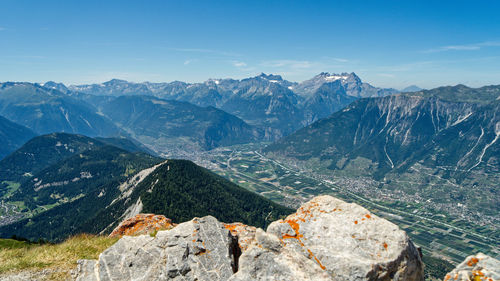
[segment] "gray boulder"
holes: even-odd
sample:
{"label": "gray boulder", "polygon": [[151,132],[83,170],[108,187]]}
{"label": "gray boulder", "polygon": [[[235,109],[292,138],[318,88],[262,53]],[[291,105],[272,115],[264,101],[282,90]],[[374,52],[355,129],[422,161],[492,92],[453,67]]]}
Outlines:
{"label": "gray boulder", "polygon": [[[319,196],[306,203],[295,213],[283,220],[275,221],[267,228],[267,236],[259,232],[256,238],[257,244],[254,248],[243,253],[240,259],[240,271],[233,276],[231,280],[389,280],[424,280],[423,265],[418,251],[408,237],[406,233],[390,222],[374,215],[359,205],[347,203],[329,196]],[[280,275],[289,271],[292,276],[284,278]],[[302,272],[305,276],[298,275],[297,271]],[[319,274],[320,270],[324,272],[327,276]],[[258,235],[267,238],[258,239]],[[303,259],[309,259],[308,264]]]}
{"label": "gray boulder", "polygon": [[244,252],[239,261],[239,271],[230,278],[231,281],[262,280],[299,281],[321,281],[332,280],[329,275],[312,260],[290,247],[286,247],[284,243],[276,236],[265,232],[261,229],[257,229],[255,237],[255,245]]}
{"label": "gray boulder", "polygon": [[158,232],[155,237],[147,235],[135,236],[125,236],[101,254],[98,261],[79,261],[77,281],[98,280],[102,281],[145,280],[227,280],[236,270],[235,254],[238,250],[237,241],[222,224],[213,217],[208,216],[201,218],[196,218],[188,222],[180,224],[171,230]]}

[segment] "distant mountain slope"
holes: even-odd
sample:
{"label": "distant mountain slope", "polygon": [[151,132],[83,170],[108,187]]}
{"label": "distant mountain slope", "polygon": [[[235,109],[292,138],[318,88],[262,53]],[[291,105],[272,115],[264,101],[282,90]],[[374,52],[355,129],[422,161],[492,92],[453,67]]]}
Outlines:
{"label": "distant mountain slope", "polygon": [[37,173],[33,179],[22,184],[17,191],[4,200],[11,202],[23,202],[24,210],[31,210],[32,217],[21,220],[8,225],[0,226],[0,237],[8,237],[15,235],[33,239],[43,238],[57,241],[77,233],[109,233],[120,221],[141,211],[152,212],[170,217],[176,222],[188,220],[194,216],[214,215],[228,221],[241,221],[245,223],[253,223],[261,227],[278,218],[289,214],[292,210],[276,204],[258,195],[244,189],[186,160],[169,160],[161,165],[153,166],[160,160],[143,154],[132,153],[110,146],[104,146],[92,150],[88,150],[59,162]]}
{"label": "distant mountain slope", "polygon": [[149,154],[156,157],[156,153],[141,143],[135,140],[129,138],[123,137],[113,137],[107,138],[99,137],[95,137],[95,139],[106,144],[120,148],[130,152],[141,152]]}
{"label": "distant mountain slope", "polygon": [[[491,187],[496,185],[500,179],[500,118],[499,100],[500,86],[492,86],[475,89],[460,85],[453,87],[445,87],[413,93],[379,98],[361,99],[327,118],[320,120],[269,146],[265,150],[270,156],[288,159],[297,159],[301,165],[311,165],[316,162],[315,168],[322,172],[341,177],[354,178],[366,177],[374,180],[389,193],[395,190],[412,195],[406,198],[436,201],[436,206],[461,215],[476,218],[482,214],[481,221],[498,220],[498,212],[497,203],[500,198],[500,191]],[[457,202],[468,208],[457,208]],[[372,189],[372,195],[378,189]]]}
{"label": "distant mountain slope", "polygon": [[97,110],[87,103],[69,96],[57,90],[46,88],[37,84],[8,82],[6,83],[0,83],[0,114],[12,121],[25,126],[40,134],[44,134],[56,132],[78,133],[91,136],[115,136],[120,134],[120,130],[108,120],[97,113]]}
{"label": "distant mountain slope", "polygon": [[[87,150],[60,161],[38,172],[29,180],[24,182],[13,192],[9,195],[4,195],[3,202],[4,206],[15,205],[17,201],[21,203],[18,212],[26,218],[10,225],[0,226],[0,236],[9,237],[14,234],[36,240],[42,238],[54,240],[85,231],[73,232],[84,223],[109,204],[115,198],[120,195],[119,185],[138,172],[152,166],[161,161],[161,159],[140,153],[131,153],[116,147],[106,145]],[[17,219],[21,218],[17,213]]]}
{"label": "distant mountain slope", "polygon": [[62,160],[87,150],[92,150],[110,144],[114,145],[131,152],[139,152],[143,150],[131,142],[123,139],[99,139],[95,139],[81,135],[77,135],[64,133],[53,133],[36,137],[30,140],[13,153],[0,161],[0,182],[7,181],[22,182],[29,179],[35,174],[44,169]]}
{"label": "distant mountain slope", "polygon": [[[259,127],[265,131],[267,138],[276,139],[285,136],[302,127],[316,120],[327,116],[356,99],[363,97],[382,96],[397,93],[395,89],[381,89],[364,82],[354,73],[331,74],[323,73],[301,83],[290,82],[277,75],[267,75],[263,73],[257,76],[240,80],[230,79],[211,79],[201,83],[186,83],[177,81],[170,83],[133,83],[116,79],[100,84],[69,86],[70,91],[99,96],[116,96],[147,95],[169,100],[185,101],[200,106],[212,106],[228,112],[242,119],[249,124]],[[48,82],[45,86],[66,91],[61,85],[53,82]],[[69,93],[88,101],[97,99]]]}
{"label": "distant mountain slope", "polygon": [[323,84],[313,92],[311,94],[303,103],[304,112],[307,123],[311,123],[316,120],[326,117],[335,112],[341,109],[345,106],[356,100],[357,98],[347,94],[345,89],[340,80],[336,80],[336,81]]}
{"label": "distant mountain slope", "polygon": [[406,87],[401,90],[401,92],[415,92],[425,90],[415,85],[409,85],[411,86]]}
{"label": "distant mountain slope", "polygon": [[259,76],[241,80],[235,93],[226,100],[220,108],[235,115],[246,121],[250,124],[264,128],[269,136],[278,137],[289,134],[304,125],[302,111],[298,106],[298,98],[295,93],[286,87],[282,86],[282,78],[279,76],[268,76],[262,74]]}
{"label": "distant mountain slope", "polygon": [[323,72],[310,79],[300,83],[293,88],[296,93],[303,96],[308,97],[312,95],[317,91],[325,84],[338,82],[348,96],[359,98],[370,97],[378,97],[398,93],[398,91],[394,89],[390,89],[378,88],[364,82],[354,73],[344,73],[338,74]]}
{"label": "distant mountain slope", "polygon": [[[198,217],[209,215],[220,217],[222,221],[238,221],[246,224],[253,223],[257,226],[264,227],[275,219],[288,214],[293,210],[277,204],[261,196],[236,185],[204,168],[186,160],[169,160],[152,172],[139,183],[125,191],[130,196],[122,196],[102,213],[113,212],[123,213],[124,206],[131,206],[130,202],[135,203],[135,206],[141,206],[141,212],[162,214],[170,218],[175,222],[181,222],[189,220],[193,217]],[[117,222],[107,219],[110,224],[105,231],[111,231]],[[99,213],[99,219],[108,216]]]}
{"label": "distant mountain slope", "polygon": [[213,107],[199,107],[186,102],[164,100],[149,96],[123,96],[108,101],[101,104],[100,111],[140,141],[155,147],[160,151],[166,151],[173,149],[185,148],[191,146],[195,149],[207,149],[258,140],[262,138],[261,132],[232,115]]}
{"label": "distant mountain slope", "polygon": [[428,90],[424,90],[412,93],[407,93],[404,95],[415,96],[430,97],[434,97],[438,98],[442,100],[454,102],[464,102],[478,104],[487,104],[496,100],[500,100],[500,86],[496,85],[486,86],[478,88],[471,88],[464,85],[458,85],[454,86],[449,86],[439,87],[434,89]]}
{"label": "distant mountain slope", "polygon": [[0,160],[9,154],[14,151],[27,141],[36,135],[33,131],[25,127],[15,123],[1,116],[0,117]]}

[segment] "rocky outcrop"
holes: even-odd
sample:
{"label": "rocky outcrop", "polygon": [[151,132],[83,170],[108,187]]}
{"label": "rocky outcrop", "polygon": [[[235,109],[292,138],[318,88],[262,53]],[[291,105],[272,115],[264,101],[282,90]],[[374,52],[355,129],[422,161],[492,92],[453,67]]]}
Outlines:
{"label": "rocky outcrop", "polygon": [[119,225],[115,228],[109,236],[112,237],[121,237],[125,235],[132,236],[136,235],[151,234],[160,230],[167,230],[171,229],[176,226],[174,225],[171,220],[162,215],[146,214],[137,214],[137,215],[124,221]]}
{"label": "rocky outcrop", "polygon": [[305,204],[293,214],[284,219],[273,222],[266,231],[239,223],[224,224],[209,216],[182,223],[168,231],[159,231],[155,238],[149,235],[135,236],[124,236],[114,245],[101,254],[98,261],[79,261],[77,280],[229,280],[233,281],[248,280],[378,280],[423,281],[423,266],[419,253],[406,234],[395,225],[372,214],[367,210],[355,204],[350,204],[329,196],[319,196]]}
{"label": "rocky outcrop", "polygon": [[109,280],[217,280],[226,280],[237,270],[235,260],[237,260],[238,247],[235,239],[224,226],[213,217],[207,216],[202,218],[195,218],[189,222],[181,223],[171,230],[158,232],[155,237],[149,235],[133,236],[124,236],[115,244],[100,254],[98,261],[79,261],[77,280],[98,280],[102,281]]}
{"label": "rocky outcrop", "polygon": [[444,281],[488,281],[495,281],[500,280],[500,261],[484,254],[479,253],[476,255],[470,256],[465,259],[465,261],[460,264],[452,271],[445,276]]}
{"label": "rocky outcrop", "polygon": [[[257,232],[256,238],[257,246],[246,252],[240,258],[240,269],[233,280],[268,280],[273,275],[263,274],[267,269],[278,270],[278,275],[294,272],[298,267],[303,274],[306,267],[308,271],[306,275],[294,274],[285,280],[423,280],[423,266],[419,253],[404,231],[400,230],[397,226],[372,214],[367,210],[359,205],[347,203],[329,196],[319,196],[305,204],[295,213],[282,220],[274,222],[269,226],[266,234]],[[266,268],[266,264],[274,265]]]}
{"label": "rocky outcrop", "polygon": [[288,246],[280,239],[276,236],[265,232],[261,229],[257,229],[255,239],[255,245],[242,254],[239,261],[239,271],[230,278],[231,281],[262,280],[283,280],[291,281],[308,280],[313,281],[340,280],[342,279],[334,279],[312,259],[293,248]]}

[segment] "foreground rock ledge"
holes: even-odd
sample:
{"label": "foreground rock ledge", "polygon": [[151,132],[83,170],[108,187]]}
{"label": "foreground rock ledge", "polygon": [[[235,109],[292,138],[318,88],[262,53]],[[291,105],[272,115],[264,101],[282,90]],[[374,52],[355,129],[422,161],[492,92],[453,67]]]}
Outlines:
{"label": "foreground rock ledge", "polygon": [[257,246],[245,252],[239,259],[240,268],[231,280],[269,280],[269,276],[287,276],[287,278],[278,277],[277,280],[423,280],[423,265],[418,251],[405,233],[392,223],[384,219],[377,217],[361,206],[347,203],[329,196],[319,196],[300,207],[296,212],[285,219],[273,222],[268,228],[266,233],[257,233],[256,238]]}
{"label": "foreground rock ledge", "polygon": [[445,276],[444,281],[474,281],[478,280],[483,281],[496,281],[500,280],[500,261],[493,258],[482,253],[478,253],[477,255],[470,256],[468,257],[452,271]]}
{"label": "foreground rock ledge", "polygon": [[260,280],[401,280],[417,281],[424,280],[423,266],[419,253],[404,231],[400,230],[397,226],[372,214],[362,206],[347,203],[329,196],[319,196],[311,200],[285,219],[273,222],[266,231],[241,224],[224,224],[209,216],[182,223],[170,230],[159,231],[155,237],[145,235],[133,237],[125,236],[101,254],[98,261],[92,260],[79,260],[76,280]]}

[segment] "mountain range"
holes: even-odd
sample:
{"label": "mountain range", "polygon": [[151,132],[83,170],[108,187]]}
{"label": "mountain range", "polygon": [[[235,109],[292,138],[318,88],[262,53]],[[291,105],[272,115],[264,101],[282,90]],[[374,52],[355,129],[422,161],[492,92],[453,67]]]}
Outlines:
{"label": "mountain range", "polygon": [[[150,96],[124,96],[118,97],[96,96],[68,91],[62,86],[49,83],[53,88],[41,86],[37,84],[8,82],[0,84],[0,116],[6,117],[1,119],[0,136],[5,135],[13,136],[7,140],[0,157],[4,157],[36,134],[47,134],[57,132],[75,133],[93,137],[135,137],[151,149],[162,152],[180,150],[187,151],[209,149],[222,145],[228,145],[259,140],[263,139],[263,131],[247,124],[239,118],[213,107],[201,107],[185,102],[164,100]],[[24,138],[14,135],[27,135]],[[29,129],[34,132],[28,134]],[[22,130],[23,126],[28,128]]]}
{"label": "mountain range", "polygon": [[[99,84],[65,86],[61,83],[47,82],[44,86],[70,95],[82,97],[82,94],[110,97],[127,96],[154,96],[162,99],[188,102],[201,107],[211,106],[223,110],[240,118],[250,125],[261,129],[264,133],[264,139],[275,140],[319,119],[327,116],[359,98],[390,95],[398,92],[397,90],[377,88],[365,83],[354,73],[331,74],[324,72],[310,79],[300,83],[284,80],[281,76],[263,73],[257,76],[240,80],[230,79],[211,79],[201,83],[188,83],[176,81],[169,83],[134,83],[116,79]],[[94,97],[85,96],[85,100],[99,100]]]}

